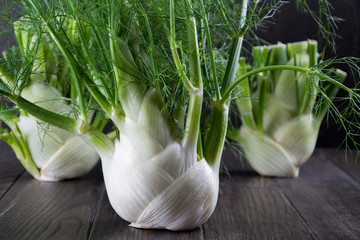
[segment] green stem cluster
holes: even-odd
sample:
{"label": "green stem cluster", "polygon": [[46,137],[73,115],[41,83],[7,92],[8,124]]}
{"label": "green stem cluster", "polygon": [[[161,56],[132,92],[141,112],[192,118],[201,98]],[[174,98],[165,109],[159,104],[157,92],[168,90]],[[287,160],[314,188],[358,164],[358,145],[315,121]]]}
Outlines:
{"label": "green stem cluster", "polygon": [[[286,65],[276,65],[274,66],[268,66],[255,69],[252,70],[243,75],[235,80],[224,93],[223,95],[225,99],[226,99],[237,86],[241,81],[259,73],[275,70],[288,70],[297,71],[305,73],[309,75],[315,75],[344,90],[351,93],[351,89],[347,87],[340,82],[319,71],[313,70],[310,68],[294,66]],[[225,100],[221,101],[224,102]]]}
{"label": "green stem cluster", "polygon": [[[163,70],[160,64],[156,63],[156,44],[160,41],[152,28],[151,15],[147,14],[146,3],[133,11],[136,4],[127,1],[121,2],[121,15],[116,11],[120,9],[113,0],[105,0],[100,3],[106,4],[102,11],[106,12],[106,25],[96,24],[91,14],[81,15],[83,9],[78,9],[75,0],[65,1],[71,12],[66,15],[73,21],[72,25],[78,34],[80,49],[75,47],[70,50],[68,42],[62,31],[58,31],[58,22],[46,16],[45,11],[52,9],[45,2],[45,9],[37,0],[26,0],[27,5],[36,13],[34,17],[40,20],[45,30],[61,52],[70,68],[75,91],[74,97],[79,106],[80,120],[76,120],[41,108],[24,99],[5,87],[0,90],[0,94],[9,98],[30,114],[45,122],[78,134],[87,136],[97,142],[101,141],[108,142],[107,138],[94,130],[87,122],[91,103],[94,99],[115,124],[124,121],[125,117],[131,115],[129,106],[136,108],[140,106],[148,90],[153,88],[160,89],[159,84],[146,81],[150,79],[157,79]],[[311,67],[316,65],[316,48],[308,48],[313,54],[308,67],[292,66],[283,64],[272,66],[259,66],[255,69],[238,74],[240,58],[245,34],[255,16],[259,1],[242,0],[238,24],[231,20],[230,13],[222,0],[216,0],[220,17],[225,22],[230,34],[230,51],[223,69],[217,66],[217,56],[210,25],[211,20],[203,0],[193,3],[189,0],[179,1],[169,0],[169,24],[165,31],[169,45],[162,46],[167,55],[172,55],[172,62],[169,66],[176,68],[169,71],[172,75],[175,71],[189,97],[185,126],[180,126],[184,133],[182,137],[185,143],[195,149],[200,158],[205,157],[212,166],[219,163],[226,136],[230,101],[234,90],[240,87],[250,88],[248,79],[261,73],[289,70],[296,73],[301,72],[309,76],[316,76],[339,88],[350,91],[344,84]],[[262,119],[264,106],[260,104],[256,120],[250,114],[243,117],[249,124],[261,131],[263,126]],[[297,87],[297,95],[298,115],[305,111],[307,106],[314,104],[314,97],[308,97],[302,103],[300,100],[299,87]],[[264,104],[266,91],[271,88],[270,80],[264,79],[259,85],[260,92],[259,96],[260,102]],[[205,117],[203,107],[206,97],[212,100],[210,117]],[[158,100],[158,107],[166,118],[172,120],[163,102]],[[99,53],[95,54],[89,45],[90,40],[96,42]],[[205,70],[209,70],[209,85],[207,90],[203,68],[205,64]],[[178,29],[185,30],[187,38],[176,41],[179,36]],[[176,9],[175,5],[182,3],[185,9]],[[91,100],[85,99],[87,90],[91,96]],[[201,131],[202,119],[205,123],[204,132]],[[200,19],[202,29],[198,29],[198,19]],[[91,28],[91,34],[87,33],[86,27]],[[199,48],[199,39],[204,44]],[[130,119],[136,119],[136,113]],[[249,111],[252,111],[251,106],[247,106]],[[144,48],[144,42],[149,43]],[[0,70],[4,66],[0,63]],[[169,88],[174,87],[169,83]],[[99,62],[97,56],[101,56]],[[175,16],[178,12],[180,16]],[[103,64],[103,68],[98,67]],[[82,63],[81,58],[85,59]],[[102,149],[106,148],[103,144]]]}
{"label": "green stem cluster", "polygon": [[7,129],[2,129],[0,126],[0,140],[4,140],[5,142],[11,146],[16,156],[24,167],[32,176],[36,178],[40,177],[40,170],[36,165],[34,161],[27,142],[22,135],[21,131],[20,130],[15,121],[18,119],[12,119],[13,123],[9,124],[8,125],[10,129],[10,131]]}

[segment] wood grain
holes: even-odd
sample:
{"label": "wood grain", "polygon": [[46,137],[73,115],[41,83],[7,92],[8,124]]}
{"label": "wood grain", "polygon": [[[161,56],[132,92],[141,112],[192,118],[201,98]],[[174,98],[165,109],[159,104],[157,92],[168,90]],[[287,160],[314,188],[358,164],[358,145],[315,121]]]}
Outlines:
{"label": "wood grain", "polygon": [[[46,183],[35,180],[27,173],[22,174],[22,166],[8,169],[0,168],[0,182],[8,182],[8,187],[0,201],[0,239],[98,239],[156,239],[165,240],[198,239],[202,240],[215,239],[360,239],[359,227],[360,221],[360,184],[358,180],[360,172],[348,165],[342,155],[343,151],[336,153],[332,150],[317,149],[310,160],[301,168],[299,177],[294,179],[284,178],[262,178],[247,166],[243,167],[229,152],[225,152],[224,160],[228,162],[230,177],[223,175],[219,178],[221,191],[215,212],[207,222],[193,231],[175,232],[163,230],[146,230],[129,227],[127,222],[121,219],[111,207],[106,194],[99,165],[85,177],[58,183]],[[11,160],[3,151],[6,157],[0,157],[1,163],[18,164],[15,158]]]}
{"label": "wood grain", "polygon": [[333,162],[329,160],[325,150],[317,150],[311,158],[300,170],[300,176],[295,179],[275,179],[286,196],[319,239],[360,239],[360,228],[358,227],[360,223],[360,206],[359,202],[360,196],[360,185],[354,179],[341,169],[338,168]]}
{"label": "wood grain", "polygon": [[0,239],[4,240],[23,239],[87,239],[97,208],[98,203],[103,192],[103,185],[102,176],[98,165],[90,174],[82,178],[60,182],[41,182],[34,179],[28,174],[24,174],[11,188],[6,194],[0,202]]}
{"label": "wood grain", "polygon": [[[253,181],[248,181],[249,176],[239,176],[237,175],[230,178],[222,177],[222,184],[221,186],[222,192],[219,196],[218,204],[214,213],[209,222],[203,225],[205,235],[205,239],[316,239],[309,228],[290,203],[283,195],[281,191],[276,187],[273,179],[256,176],[249,178],[254,178]],[[258,180],[256,184],[255,178]]]}
{"label": "wood grain", "polygon": [[345,171],[354,179],[358,182],[360,183],[360,160],[356,160],[356,155],[355,151],[346,153],[342,150],[330,149],[326,149],[325,151],[324,149],[324,153],[325,157],[334,163],[340,168]]}

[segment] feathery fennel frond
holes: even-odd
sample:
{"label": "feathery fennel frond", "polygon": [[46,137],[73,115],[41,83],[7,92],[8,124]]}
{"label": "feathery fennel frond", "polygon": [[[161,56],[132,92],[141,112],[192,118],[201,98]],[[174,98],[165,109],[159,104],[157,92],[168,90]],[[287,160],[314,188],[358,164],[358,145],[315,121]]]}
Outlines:
{"label": "feathery fennel frond", "polygon": [[330,2],[331,1],[325,0],[318,0],[316,5],[314,8],[315,1],[309,3],[305,0],[296,0],[296,4],[299,10],[303,11],[305,13],[309,14],[313,19],[317,25],[319,30],[318,35],[318,40],[321,46],[323,46],[322,49],[324,51],[329,47],[334,53],[336,50],[335,38],[338,38],[337,31],[337,25],[342,19],[332,15],[333,7]]}

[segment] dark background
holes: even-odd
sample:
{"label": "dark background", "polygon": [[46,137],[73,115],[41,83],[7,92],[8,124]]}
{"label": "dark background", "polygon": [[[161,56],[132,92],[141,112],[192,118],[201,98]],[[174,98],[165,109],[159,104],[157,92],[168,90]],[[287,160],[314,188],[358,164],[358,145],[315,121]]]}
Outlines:
{"label": "dark background", "polygon": [[[289,0],[274,17],[275,24],[269,25],[265,32],[257,32],[258,35],[270,43],[274,44],[280,41],[284,43],[304,40],[309,39],[317,39],[317,26],[311,17],[296,10],[296,6],[295,1]],[[336,40],[337,49],[335,54],[329,50],[325,54],[326,58],[337,56],[338,57],[351,56],[360,57],[360,18],[359,14],[360,8],[360,0],[335,0],[331,1],[333,8],[332,14],[343,19],[343,21],[339,22],[337,32],[339,36]],[[319,136],[317,146],[322,147],[340,147],[345,137],[345,132],[338,126],[332,118],[328,121],[324,121]],[[0,52],[6,49],[14,43],[14,39],[11,33],[5,30],[4,25],[0,21]],[[350,86],[359,81],[358,77],[349,76],[346,81],[346,85]],[[312,5],[316,6],[317,0],[306,0]],[[349,72],[346,66],[341,66],[342,70]],[[2,6],[2,0],[0,0],[0,9]],[[341,92],[338,94],[342,95],[345,94]]]}

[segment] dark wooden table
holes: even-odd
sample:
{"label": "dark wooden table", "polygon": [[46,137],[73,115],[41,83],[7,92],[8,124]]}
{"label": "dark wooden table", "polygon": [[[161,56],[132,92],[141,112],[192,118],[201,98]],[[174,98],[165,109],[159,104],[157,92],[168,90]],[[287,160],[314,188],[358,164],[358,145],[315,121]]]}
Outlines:
{"label": "dark wooden table", "polygon": [[[231,177],[222,174],[220,187],[221,191],[216,209],[209,221],[193,231],[175,232],[160,230],[142,230],[132,228],[113,211],[109,203],[103,182],[100,164],[91,172],[82,178],[57,183],[39,182],[26,173],[15,157],[10,148],[1,141],[0,148],[0,240],[39,239],[182,239],[325,239],[360,239],[360,164],[354,164],[354,159],[350,157],[345,161],[344,152],[330,149],[317,149],[311,159],[301,168],[299,177],[294,179],[268,178],[261,177],[247,168],[243,168],[240,161],[228,167]],[[224,157],[225,163],[233,158],[229,152],[225,152]]]}

